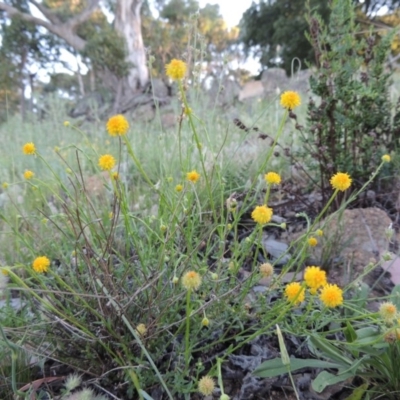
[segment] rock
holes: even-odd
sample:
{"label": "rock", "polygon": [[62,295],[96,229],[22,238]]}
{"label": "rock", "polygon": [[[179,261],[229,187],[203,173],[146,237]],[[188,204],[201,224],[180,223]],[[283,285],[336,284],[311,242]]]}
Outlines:
{"label": "rock", "polygon": [[225,77],[221,83],[214,77],[210,82],[210,88],[208,91],[212,105],[217,104],[220,106],[229,106],[233,105],[240,95],[241,89],[240,85],[233,79],[229,77]]}
{"label": "rock", "polygon": [[104,96],[103,92],[97,91],[88,94],[78,100],[77,104],[70,110],[69,115],[70,117],[75,118],[83,116],[90,120],[92,120],[96,114],[96,111],[104,107],[107,101]]}
{"label": "rock", "polygon": [[261,81],[255,81],[253,80],[246,83],[245,84],[240,91],[238,98],[240,102],[241,101],[248,99],[250,99],[256,97],[264,97],[265,95],[264,87]]}
{"label": "rock", "polygon": [[155,118],[156,114],[154,104],[150,103],[146,103],[148,104],[143,104],[136,107],[132,113],[131,115],[132,119],[137,120],[139,120],[145,122],[149,122],[153,120]]}
{"label": "rock", "polygon": [[265,94],[270,95],[275,95],[280,93],[286,90],[294,90],[290,86],[288,78],[284,69],[280,68],[269,68],[262,72],[261,81]]}
{"label": "rock", "polygon": [[[366,266],[370,263],[379,263],[383,255],[387,253],[389,249],[389,241],[385,232],[391,224],[391,220],[385,211],[373,207],[371,208],[361,208],[346,210],[333,214],[318,224],[315,229],[322,229],[324,233],[322,237],[318,237],[318,244],[313,250],[312,257],[319,261],[319,265],[328,270],[330,275],[339,285],[343,286],[354,280],[354,278],[363,273]],[[342,260],[341,267],[333,267],[334,260],[339,258]],[[293,235],[292,239],[298,238],[307,232],[304,230]]]}
{"label": "rock", "polygon": [[160,98],[162,99],[168,97],[170,94],[170,88],[164,83],[162,79],[154,78],[152,78],[149,82],[144,91],[152,95],[156,98]]}
{"label": "rock", "polygon": [[288,249],[288,244],[281,242],[269,237],[264,236],[262,240],[262,244],[265,249],[270,256],[272,256],[272,260],[275,264],[280,266],[286,264],[290,260],[291,256],[287,253]]}
{"label": "rock", "polygon": [[291,77],[289,82],[290,86],[290,90],[298,91],[298,92],[302,93],[306,93],[310,89],[309,80],[310,76],[312,75],[312,71],[309,69],[305,69],[307,70],[301,70],[294,74],[292,78]]}

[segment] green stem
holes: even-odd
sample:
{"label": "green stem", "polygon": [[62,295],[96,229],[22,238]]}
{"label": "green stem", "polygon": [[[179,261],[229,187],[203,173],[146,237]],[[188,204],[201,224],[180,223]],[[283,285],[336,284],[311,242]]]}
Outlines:
{"label": "green stem", "polygon": [[185,364],[187,371],[189,367],[190,357],[190,330],[191,298],[191,289],[188,289],[186,299],[186,321],[185,342]]}
{"label": "green stem", "polygon": [[[96,279],[96,281],[100,287],[102,287],[103,291],[108,298],[110,302],[113,306],[120,314],[123,321],[138,344],[148,360],[170,400],[174,400],[168,388],[159,371],[147,350],[136,331],[132,326],[129,321],[123,313],[121,308],[117,302],[112,297],[99,279]],[[140,385],[138,381],[135,382],[137,375],[131,377],[136,388],[137,388],[136,383],[140,389]],[[138,392],[140,396],[142,392]]]}
{"label": "green stem", "polygon": [[[203,154],[201,150],[201,146],[197,132],[194,122],[193,117],[189,111],[187,115],[189,120],[189,124],[193,133],[193,137],[196,143],[196,146],[199,152],[201,165],[202,165],[202,170],[206,184],[207,189],[210,201],[210,205],[213,213],[214,218],[216,221],[216,211],[213,200],[212,193],[211,185],[206,169]],[[181,81],[179,81],[179,88],[184,106],[188,111],[189,107],[183,86]]]}

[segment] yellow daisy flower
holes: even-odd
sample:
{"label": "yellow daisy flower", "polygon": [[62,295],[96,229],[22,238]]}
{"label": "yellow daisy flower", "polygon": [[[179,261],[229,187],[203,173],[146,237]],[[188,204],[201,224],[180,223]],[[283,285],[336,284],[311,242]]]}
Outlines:
{"label": "yellow daisy flower", "polygon": [[39,256],[33,261],[32,266],[35,272],[40,273],[47,272],[49,268],[50,264],[50,260],[45,256]]}
{"label": "yellow daisy flower", "polygon": [[397,314],[397,309],[395,305],[391,302],[385,302],[380,305],[379,312],[383,319],[387,320],[391,320],[395,318]]}
{"label": "yellow daisy flower", "polygon": [[145,324],[141,323],[137,325],[136,330],[139,335],[143,337],[147,333],[147,329]]}
{"label": "yellow daisy flower", "polygon": [[305,300],[305,293],[304,289],[299,282],[293,282],[285,286],[285,295],[287,299],[295,304],[298,304]]}
{"label": "yellow daisy flower", "polygon": [[382,156],[382,161],[385,162],[389,163],[391,160],[391,156],[387,154],[386,154]]}
{"label": "yellow daisy flower", "polygon": [[189,171],[186,175],[187,180],[193,183],[195,183],[199,180],[200,176],[200,174],[195,170]]}
{"label": "yellow daisy flower", "polygon": [[348,189],[351,186],[352,180],[349,174],[339,172],[333,176],[330,181],[331,184],[333,188],[337,190],[344,191]]}
{"label": "yellow daisy flower", "polygon": [[308,242],[309,246],[314,247],[318,244],[318,240],[316,238],[312,237],[311,236],[308,240]]}
{"label": "yellow daisy flower", "polygon": [[251,215],[252,219],[257,223],[261,224],[265,224],[271,221],[273,213],[273,210],[265,205],[261,205],[263,206],[256,206]]}
{"label": "yellow daisy flower", "polygon": [[281,178],[279,174],[274,172],[267,172],[269,173],[265,174],[264,178],[267,183],[271,185],[274,184],[280,184],[281,182]]}
{"label": "yellow daisy flower", "polygon": [[103,170],[108,171],[112,169],[114,167],[116,163],[115,159],[112,155],[106,154],[101,156],[100,157],[98,163],[99,167]]}
{"label": "yellow daisy flower", "polygon": [[186,73],[187,67],[186,63],[181,60],[176,59],[172,59],[170,63],[166,65],[165,70],[166,68],[166,75],[173,80],[182,80],[184,77]]}
{"label": "yellow daisy flower", "polygon": [[182,278],[182,284],[187,290],[191,290],[192,289],[197,290],[200,286],[202,281],[201,277],[197,272],[193,271],[188,271]]}
{"label": "yellow daisy flower", "polygon": [[310,266],[305,269],[304,277],[304,281],[305,281],[307,286],[310,288],[310,293],[315,294],[319,288],[324,286],[327,284],[326,273],[326,272],[315,266]]}
{"label": "yellow daisy flower", "polygon": [[298,93],[294,91],[285,91],[281,96],[280,100],[280,104],[285,108],[289,110],[293,110],[293,109],[301,104],[301,99]]}
{"label": "yellow daisy flower", "polygon": [[26,180],[28,180],[32,178],[33,178],[34,174],[32,171],[28,170],[26,170],[23,175]]}
{"label": "yellow daisy flower", "polygon": [[107,132],[108,132],[110,136],[121,136],[126,134],[129,128],[129,124],[127,120],[122,114],[118,114],[109,118],[106,125]]}
{"label": "yellow daisy flower", "polygon": [[322,289],[319,296],[320,299],[325,306],[330,308],[334,308],[343,304],[343,294],[342,289],[341,289],[335,284],[326,284]]}
{"label": "yellow daisy flower", "polygon": [[36,149],[34,143],[30,142],[24,145],[22,149],[24,154],[27,155],[34,155],[36,153]]}

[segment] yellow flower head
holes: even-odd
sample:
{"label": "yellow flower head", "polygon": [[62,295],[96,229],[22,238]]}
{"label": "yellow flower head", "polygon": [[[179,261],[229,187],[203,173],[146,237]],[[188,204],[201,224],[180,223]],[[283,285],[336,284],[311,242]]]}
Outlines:
{"label": "yellow flower head", "polygon": [[129,124],[127,120],[122,114],[118,114],[109,118],[106,125],[106,128],[110,136],[121,136],[126,134],[129,128]]}
{"label": "yellow flower head", "polygon": [[181,60],[176,59],[172,59],[170,63],[166,65],[166,75],[173,80],[182,80],[184,77],[186,73],[187,67],[186,63]]}
{"label": "yellow flower head", "polygon": [[10,185],[6,182],[3,182],[2,185],[3,189],[7,189],[9,186]]}
{"label": "yellow flower head", "polygon": [[198,383],[198,390],[202,395],[206,396],[210,396],[213,392],[215,389],[215,383],[213,379],[209,376],[207,375],[203,377],[202,377]]}
{"label": "yellow flower head", "polygon": [[208,318],[206,317],[204,317],[201,322],[201,325],[207,327],[208,327],[210,322]]}
{"label": "yellow flower head", "polygon": [[182,284],[187,290],[191,290],[192,289],[197,290],[200,286],[202,281],[201,277],[197,272],[193,271],[188,271],[182,278]]}
{"label": "yellow flower head", "polygon": [[326,272],[315,266],[310,266],[305,269],[304,278],[306,284],[310,289],[311,294],[315,294],[319,288],[326,285],[327,284],[326,273]]}
{"label": "yellow flower head", "polygon": [[110,170],[114,167],[116,162],[113,156],[108,154],[107,154],[100,156],[98,164],[101,169],[106,171]]}
{"label": "yellow flower head", "polygon": [[181,192],[183,189],[183,185],[181,184],[179,184],[175,186],[175,190],[178,192]]}
{"label": "yellow flower head", "polygon": [[26,180],[28,180],[32,178],[33,178],[34,174],[32,171],[28,170],[26,170],[23,175]]}
{"label": "yellow flower head", "polygon": [[323,235],[323,230],[319,229],[317,230],[316,231],[316,235],[322,237]]}
{"label": "yellow flower head", "polygon": [[39,256],[33,261],[32,266],[35,272],[40,273],[47,272],[47,271],[49,268],[50,264],[50,260],[45,256]]}
{"label": "yellow flower head", "polygon": [[263,206],[256,206],[251,215],[252,219],[257,223],[261,224],[265,224],[272,220],[273,211],[272,208],[267,207],[266,205],[261,205]]}
{"label": "yellow flower head", "polygon": [[274,267],[269,263],[265,263],[261,265],[260,265],[259,269],[262,276],[262,277],[267,278],[272,276],[274,272]]}
{"label": "yellow flower head", "polygon": [[305,292],[303,287],[297,282],[293,282],[285,286],[285,295],[287,299],[295,304],[301,303],[305,298]]}
{"label": "yellow flower head", "polygon": [[147,333],[147,329],[145,324],[141,323],[137,325],[136,330],[139,335],[143,337]]}
{"label": "yellow flower head", "polygon": [[66,120],[66,121],[63,122],[63,124],[65,127],[69,127],[70,126],[70,122]]}
{"label": "yellow flower head", "polygon": [[320,299],[325,306],[330,308],[334,308],[343,304],[343,294],[342,289],[341,289],[335,284],[326,284],[322,289],[319,296]]}
{"label": "yellow flower head", "polygon": [[193,183],[195,183],[199,180],[200,176],[200,174],[195,170],[189,171],[186,175],[187,180]]}
{"label": "yellow flower head", "polygon": [[271,185],[274,184],[280,184],[281,182],[281,178],[279,174],[274,172],[267,172],[269,173],[265,174],[264,178],[267,183]]}
{"label": "yellow flower head", "polygon": [[391,156],[387,154],[386,154],[382,156],[382,161],[388,163],[391,161]]}
{"label": "yellow flower head", "polygon": [[337,190],[344,191],[348,189],[351,186],[352,180],[349,175],[350,174],[344,173],[339,172],[333,176],[330,181],[331,184],[333,188]]}
{"label": "yellow flower head", "polygon": [[301,99],[298,93],[294,91],[285,91],[281,96],[280,100],[280,104],[285,108],[289,110],[293,109],[301,104]]}
{"label": "yellow flower head", "polygon": [[395,305],[393,303],[389,302],[385,302],[380,305],[379,312],[383,319],[387,320],[387,321],[391,320],[395,318],[397,314],[397,309]]}
{"label": "yellow flower head", "polygon": [[36,153],[36,149],[34,143],[30,142],[24,145],[22,150],[25,155],[34,155]]}
{"label": "yellow flower head", "polygon": [[309,246],[314,247],[318,244],[318,240],[316,238],[312,237],[311,236],[308,240],[308,242]]}

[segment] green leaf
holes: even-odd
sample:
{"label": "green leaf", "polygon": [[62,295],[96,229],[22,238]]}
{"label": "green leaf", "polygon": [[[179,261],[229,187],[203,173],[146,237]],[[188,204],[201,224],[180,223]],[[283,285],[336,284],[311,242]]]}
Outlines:
{"label": "green leaf", "polygon": [[331,344],[328,340],[320,338],[317,336],[310,336],[310,339],[313,345],[317,348],[326,356],[339,363],[343,366],[343,365],[350,366],[352,363],[352,361],[346,357],[340,354],[340,350]]}
{"label": "green leaf", "polygon": [[290,358],[290,365],[284,365],[281,358],[276,358],[264,362],[257,367],[253,373],[256,377],[257,376],[264,378],[268,378],[278,376],[286,373],[290,370],[292,372],[302,368],[333,368],[338,369],[344,366],[343,365],[327,361],[312,359],[304,359]]}
{"label": "green leaf", "polygon": [[400,285],[396,285],[393,289],[392,291],[390,300],[394,303],[399,311],[400,309]]}
{"label": "green leaf", "polygon": [[369,385],[368,383],[365,383],[353,390],[352,394],[345,399],[343,400],[362,400],[363,396],[367,390]]}
{"label": "green leaf", "polygon": [[140,388],[140,393],[143,397],[146,400],[154,400],[153,398],[144,391],[141,389]]}
{"label": "green leaf", "polygon": [[366,328],[361,328],[357,330],[356,329],[357,338],[358,340],[365,339],[369,338],[369,339],[373,338],[374,340],[378,335],[379,337],[379,328],[375,327],[364,327]]}
{"label": "green leaf", "polygon": [[283,364],[287,366],[288,365],[290,365],[290,359],[285,344],[282,333],[278,324],[276,327],[278,338],[281,355],[281,359]]}
{"label": "green leaf", "polygon": [[346,338],[347,342],[351,343],[355,341],[357,339],[357,335],[354,329],[349,321],[346,321],[346,329],[344,329],[344,334]]}
{"label": "green leaf", "polygon": [[349,373],[337,374],[339,375],[334,375],[326,371],[322,371],[314,380],[312,383],[312,387],[317,393],[321,393],[326,387],[337,383],[342,382],[354,376],[354,374],[347,372]]}

